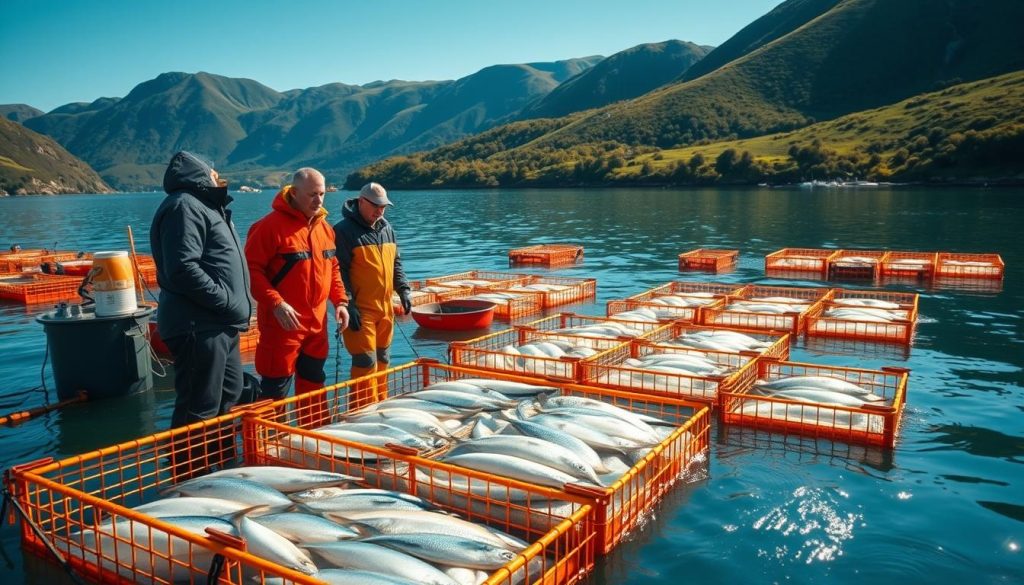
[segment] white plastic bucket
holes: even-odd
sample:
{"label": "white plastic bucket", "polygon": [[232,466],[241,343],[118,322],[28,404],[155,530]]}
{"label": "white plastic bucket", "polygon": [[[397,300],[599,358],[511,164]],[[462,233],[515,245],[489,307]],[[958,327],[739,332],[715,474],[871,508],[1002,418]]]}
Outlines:
{"label": "white plastic bucket", "polygon": [[92,279],[95,302],[95,316],[114,316],[132,313],[138,308],[135,293],[134,271],[127,251],[105,251],[95,253],[93,257],[93,275]]}

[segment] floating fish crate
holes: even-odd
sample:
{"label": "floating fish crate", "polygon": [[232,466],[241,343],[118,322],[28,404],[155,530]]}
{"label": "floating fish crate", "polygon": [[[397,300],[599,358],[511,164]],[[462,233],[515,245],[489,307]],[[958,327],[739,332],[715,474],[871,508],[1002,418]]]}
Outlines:
{"label": "floating fish crate", "polygon": [[501,288],[524,284],[528,284],[533,277],[529,275],[517,274],[495,271],[474,270],[438,277],[425,279],[425,285],[438,285],[462,288],[469,287],[475,291],[479,290]]}
{"label": "floating fish crate", "polygon": [[881,277],[889,278],[927,279],[934,276],[937,263],[938,253],[931,252],[890,251],[888,256],[881,263]]}
{"label": "floating fish crate", "polygon": [[[751,330],[776,331],[784,331],[794,335],[799,335],[805,331],[807,315],[820,303],[831,294],[831,289],[800,287],[780,287],[749,285],[736,297],[730,297],[717,306],[707,308],[701,311],[701,324],[712,325],[728,328],[738,327]],[[782,312],[753,312],[730,308],[735,302],[755,302],[761,299],[768,299],[773,297],[785,297],[804,301],[799,303],[789,302],[763,301],[782,306],[791,305],[794,310]]]}
{"label": "floating fish crate", "polygon": [[[232,585],[275,582],[314,584],[323,582],[246,552],[244,540],[214,531],[199,535],[129,508],[158,499],[160,492],[178,482],[202,474],[212,464],[230,467],[270,463],[289,465],[289,461],[269,456],[274,437],[303,431],[255,418],[256,411],[241,409],[224,416],[58,461],[49,458],[11,468],[4,476],[5,485],[31,524],[22,522],[22,540],[25,550],[51,560],[50,547],[59,551],[76,574],[93,583],[127,583],[214,582]],[[482,477],[454,468],[432,475],[433,461],[415,458],[401,475],[392,476],[390,483],[402,485],[440,509],[520,537],[532,544],[512,561],[491,574],[486,584],[577,584],[592,570],[598,546],[593,507],[588,497],[493,477]],[[381,487],[390,482],[377,480],[360,482],[364,486]],[[129,525],[133,536],[112,530],[116,525]],[[338,460],[323,456],[325,469]],[[318,458],[315,446],[309,457]],[[252,406],[263,408],[266,402]]]}
{"label": "floating fish crate", "polygon": [[935,277],[950,277],[980,279],[1003,279],[1005,271],[1005,264],[999,254],[990,253],[976,254],[941,252],[937,255]]}
{"label": "floating fish crate", "polygon": [[[756,359],[754,354],[749,355],[717,351],[697,350],[631,343],[632,347],[615,348],[581,362],[582,384],[651,396],[667,397],[698,401],[712,407],[717,404],[720,391],[734,387],[746,375],[756,370],[754,363]],[[628,358],[640,358],[652,354],[674,354],[700,354],[719,364],[734,369],[730,373],[722,375],[703,375],[638,369],[624,364]]]}
{"label": "floating fish crate", "polygon": [[829,249],[797,248],[784,248],[769,254],[765,257],[765,271],[776,270],[810,272],[819,273],[823,278],[827,276],[829,263],[832,258],[841,250]]}
{"label": "floating fish crate", "polygon": [[35,304],[74,300],[78,299],[78,291],[83,279],[75,276],[55,275],[25,272],[25,273],[6,275],[0,276],[0,298],[28,305]]}
{"label": "floating fish crate", "polygon": [[34,249],[15,252],[0,252],[0,274],[16,274],[26,270],[36,270],[44,263],[50,263],[66,261],[76,259],[80,253],[72,251],[63,251],[40,249]]}
{"label": "floating fish crate", "polygon": [[[744,334],[769,345],[759,351],[753,349],[753,355],[783,359],[788,359],[790,354],[790,345],[792,337],[789,333],[781,332],[768,332],[761,330],[707,326],[685,323],[675,323],[662,327],[634,341],[634,346],[647,345],[657,350],[673,350],[678,351],[682,346],[671,344],[686,335],[702,331],[712,331],[735,332]],[[746,353],[742,351],[737,353]]]}
{"label": "floating fish crate", "polygon": [[739,250],[710,249],[701,248],[678,254],[678,270],[683,271],[693,270],[715,272],[724,271],[736,265],[739,254]]}
{"label": "floating fish crate", "polygon": [[508,254],[510,266],[515,265],[532,265],[549,267],[574,264],[583,260],[584,250],[583,246],[567,244],[540,244],[510,250]]}
{"label": "floating fish crate", "polygon": [[[592,343],[588,347],[604,350],[613,348],[621,341],[627,341],[646,336],[657,330],[665,328],[666,324],[662,322],[641,321],[575,314],[571,313],[560,313],[517,326],[518,328],[535,330],[552,339],[557,339],[569,342]],[[622,335],[611,337],[604,337],[588,333],[584,331],[567,331],[571,329],[577,329],[605,325],[611,325],[625,330]]]}
{"label": "floating fish crate", "polygon": [[506,351],[509,346],[518,347],[532,342],[549,341],[565,341],[581,347],[595,350],[599,353],[624,345],[628,347],[629,338],[599,338],[561,334],[532,328],[530,324],[489,334],[472,340],[450,342],[448,352],[452,365],[502,373],[573,382],[582,380],[581,362],[589,358],[582,357],[510,354]]}
{"label": "floating fish crate", "polygon": [[[879,290],[864,290],[834,289],[832,297],[816,306],[808,314],[806,330],[807,335],[899,343],[907,345],[911,345],[918,315],[919,294]],[[854,316],[848,317],[830,316],[829,311],[842,308],[857,308],[876,309],[869,306],[860,307],[840,303],[844,300],[854,300],[877,301],[897,305],[892,309],[882,309],[897,316],[890,321],[880,321],[868,314],[861,318]]]}
{"label": "floating fish crate", "polygon": [[737,294],[744,289],[745,285],[735,284],[673,281],[631,296],[624,300],[612,300],[607,302],[606,315],[614,318],[617,314],[642,308],[649,309],[659,314],[659,319],[669,321],[699,322],[702,309],[719,306],[731,294]]}
{"label": "floating fish crate", "polygon": [[[737,425],[778,432],[799,434],[848,442],[892,448],[899,431],[901,416],[905,406],[909,370],[905,368],[887,367],[877,370],[860,369],[760,359],[754,371],[756,376],[747,376],[737,385],[721,394],[720,420],[726,425]],[[758,380],[769,382],[793,376],[823,376],[836,378],[860,386],[885,400],[876,403],[867,402],[861,406],[850,406],[788,399],[754,394],[755,384]]]}
{"label": "floating fish crate", "polygon": [[883,360],[890,363],[895,362],[907,361],[911,354],[911,346],[900,342],[892,342],[835,337],[807,336],[802,343],[806,355],[835,355],[854,356],[861,359]]}
{"label": "floating fish crate", "polygon": [[[536,314],[542,311],[544,307],[544,298],[543,293],[499,288],[477,289],[473,294],[463,298],[470,299],[481,298],[495,304],[494,315],[498,319],[511,320]],[[480,297],[480,295],[487,295],[496,293],[512,295],[512,298],[502,298]]]}
{"label": "floating fish crate", "polygon": [[[445,365],[431,359],[423,359],[298,397],[287,398],[263,407],[257,418],[246,418],[246,436],[261,464],[302,461],[322,469],[364,477],[383,488],[409,492],[436,501],[455,500],[454,511],[486,520],[499,513],[500,528],[520,528],[520,524],[505,520],[508,508],[515,508],[516,517],[529,519],[528,526],[545,529],[553,522],[543,518],[568,505],[592,505],[596,552],[608,553],[640,523],[670,488],[698,466],[706,464],[709,442],[709,408],[696,402],[648,396],[572,384],[553,384],[562,395],[581,396],[606,402],[635,413],[656,417],[679,425],[612,484],[603,488],[567,484],[557,490],[484,473],[419,456],[410,448],[383,449],[346,441],[310,430],[303,421],[328,419],[369,404],[365,401],[347,402],[349,388],[367,384],[386,388],[389,398],[425,388],[440,381],[480,377],[537,384],[536,379]],[[536,499],[517,505],[520,490],[538,493]],[[300,448],[289,434],[305,436]],[[582,570],[591,568],[582,561],[573,564]],[[509,583],[510,579],[488,581],[488,583]],[[309,400],[320,401],[320,406],[310,406]],[[570,529],[564,519],[558,525]],[[464,487],[472,481],[473,490]]]}
{"label": "floating fish crate", "polygon": [[657,313],[659,322],[663,324],[679,321],[693,323],[702,322],[702,311],[712,308],[723,306],[726,299],[722,298],[705,305],[684,307],[664,304],[659,302],[624,299],[615,299],[607,301],[606,308],[606,314],[608,318],[619,320],[626,320],[626,317],[620,317],[621,314],[643,308],[651,310]]}
{"label": "floating fish crate", "polygon": [[890,253],[886,251],[856,250],[842,250],[837,254],[831,257],[828,263],[828,278],[845,279],[863,279],[872,280],[880,276],[881,266],[887,259]]}
{"label": "floating fish crate", "polygon": [[[597,282],[595,278],[583,278],[548,276],[532,276],[530,282],[524,287],[536,287],[544,293],[544,308],[549,308],[595,298]],[[518,290],[518,285],[511,290]],[[541,290],[545,288],[549,290]]]}

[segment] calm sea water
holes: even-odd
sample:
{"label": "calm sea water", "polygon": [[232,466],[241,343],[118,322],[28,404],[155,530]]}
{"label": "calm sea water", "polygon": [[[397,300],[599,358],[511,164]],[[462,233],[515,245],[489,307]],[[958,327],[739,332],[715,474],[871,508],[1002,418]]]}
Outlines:
{"label": "calm sea water", "polygon": [[[1020,235],[1024,190],[762,190],[671,190],[400,192],[389,216],[397,228],[407,272],[413,280],[471,269],[507,269],[508,249],[541,242],[578,242],[585,246],[585,263],[568,269],[535,272],[598,278],[597,301],[559,309],[602,315],[605,303],[671,280],[809,284],[763,277],[763,255],[782,247],[851,247],[1000,253],[1008,266],[1004,284],[996,289],[887,286],[921,293],[919,330],[911,353],[876,347],[838,348],[800,342],[792,359],[875,369],[888,364],[912,368],[908,405],[896,448],[890,451],[715,427],[707,475],[675,490],[622,546],[599,562],[590,584],[707,582],[712,583],[1024,583],[1024,475],[1024,247]],[[148,225],[162,194],[10,198],[0,200],[0,245],[92,250],[127,249],[126,226],[133,227],[138,251],[148,251]],[[174,400],[169,381],[157,378],[154,392],[121,400],[77,406],[0,431],[0,468],[49,456],[65,457],[166,429]],[[49,368],[43,369],[45,335],[33,316],[47,308],[0,303],[0,414],[43,404],[42,377],[54,398]],[[6,583],[68,583],[55,568],[21,552],[14,527],[0,530],[0,570]],[[405,318],[392,346],[395,365],[420,356],[442,358],[452,337],[424,331]],[[718,275],[676,272],[676,255],[697,247],[737,248],[742,254],[736,271]],[[235,220],[241,232],[268,210],[273,193],[236,194]],[[332,220],[337,220],[345,193],[328,194]],[[327,366],[330,381],[339,367],[332,358]],[[349,366],[347,356],[340,361],[341,380]]]}

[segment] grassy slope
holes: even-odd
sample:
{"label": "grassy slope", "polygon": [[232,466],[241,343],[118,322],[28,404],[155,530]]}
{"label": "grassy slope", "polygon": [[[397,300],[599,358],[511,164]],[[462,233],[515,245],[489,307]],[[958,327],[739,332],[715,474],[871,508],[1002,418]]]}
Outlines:
{"label": "grassy slope", "polygon": [[0,188],[10,193],[22,188],[29,193],[57,193],[108,192],[111,190],[88,165],[73,156],[53,140],[6,119],[0,117]]}
{"label": "grassy slope", "polygon": [[793,146],[806,146],[817,141],[840,156],[874,152],[884,159],[891,159],[900,149],[908,148],[915,139],[938,129],[947,134],[1004,128],[1024,124],[1024,71],[952,87],[938,92],[916,96],[892,105],[856,113],[794,131],[741,140],[726,141],[642,155],[615,173],[622,178],[639,175],[644,162],[665,169],[678,161],[688,161],[699,152],[706,160],[713,160],[727,149],[751,153],[755,159],[768,164],[781,163],[789,159],[789,149]]}

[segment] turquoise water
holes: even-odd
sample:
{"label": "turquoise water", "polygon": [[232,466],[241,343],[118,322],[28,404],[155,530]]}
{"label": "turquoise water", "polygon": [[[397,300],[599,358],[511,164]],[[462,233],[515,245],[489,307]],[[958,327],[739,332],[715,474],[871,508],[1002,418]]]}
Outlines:
{"label": "turquoise water", "polygon": [[[585,246],[584,264],[568,269],[527,271],[598,279],[597,301],[558,309],[602,315],[605,303],[671,280],[785,284],[810,283],[764,278],[763,255],[783,247],[848,247],[1000,253],[1007,265],[1006,281],[999,287],[936,288],[888,285],[890,289],[921,292],[919,330],[910,355],[893,347],[799,342],[793,360],[871,368],[893,365],[912,368],[902,432],[893,451],[714,427],[707,476],[675,490],[615,552],[599,561],[590,584],[703,582],[708,583],[1024,583],[1024,350],[1024,246],[1019,237],[1024,201],[1022,190],[760,190],[565,190],[395,193],[396,207],[388,212],[399,236],[407,272],[415,279],[472,269],[505,269],[510,248],[541,242],[575,242]],[[0,198],[0,245],[94,250],[127,248],[125,226],[132,225],[138,251],[148,251],[148,225],[162,194]],[[174,402],[170,383],[158,378],[154,392],[121,400],[77,406],[0,431],[0,468],[48,456],[64,457],[163,430]],[[43,404],[40,382],[46,338],[33,316],[46,308],[0,303],[0,414]],[[68,583],[55,568],[21,552],[15,528],[0,530],[0,570],[6,583]],[[392,348],[395,365],[422,355],[443,359],[447,342],[458,337],[419,330],[411,320],[402,319]],[[741,261],[735,271],[717,275],[676,272],[676,255],[697,247],[739,248]],[[241,232],[268,210],[273,193],[236,194],[235,220]],[[328,194],[332,220],[338,219],[344,193]],[[333,381],[337,364],[330,359],[327,376]],[[350,364],[345,356],[340,362],[342,380]],[[52,377],[46,381],[54,400]]]}

